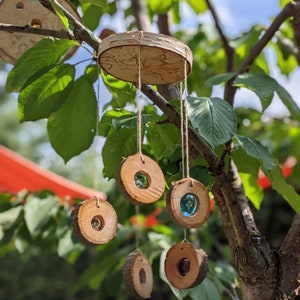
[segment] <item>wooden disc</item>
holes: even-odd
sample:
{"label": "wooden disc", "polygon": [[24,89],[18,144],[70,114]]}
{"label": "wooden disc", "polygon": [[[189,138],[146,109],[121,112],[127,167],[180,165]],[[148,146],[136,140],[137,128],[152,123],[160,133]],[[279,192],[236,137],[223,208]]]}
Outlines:
{"label": "wooden disc", "polygon": [[82,202],[82,203],[78,208],[73,210],[71,215],[74,232],[78,237],[81,241],[90,243],[95,244],[104,244],[108,242],[115,237],[117,228],[117,217],[116,213],[114,209],[109,202],[102,199],[91,198]]}
{"label": "wooden disc", "polygon": [[127,256],[123,269],[123,280],[129,291],[132,296],[146,299],[151,297],[151,293],[153,288],[153,275],[152,268],[146,256],[141,253],[141,252],[137,250],[132,252]]}
{"label": "wooden disc", "polygon": [[[152,203],[156,201],[163,195],[165,187],[165,181],[164,176],[160,168],[156,162],[147,156],[138,154],[136,154],[126,158],[121,164],[118,172],[116,178],[118,187],[120,191],[126,198],[134,204],[147,204]],[[144,177],[147,181],[147,185],[142,188],[137,186],[136,182],[136,176]]]}
{"label": "wooden disc", "polygon": [[[58,16],[43,6],[39,1],[21,0],[2,0],[0,3],[0,21],[3,23],[14,25],[38,27],[53,30],[59,30],[66,29]],[[0,58],[11,64],[15,64],[19,57],[27,50],[44,37],[39,35],[33,34],[0,32]],[[77,12],[71,3],[67,0],[58,0],[58,2],[70,12],[77,20],[81,20]],[[74,47],[68,55],[73,54],[77,47]]]}
{"label": "wooden disc", "polygon": [[[174,222],[179,225],[188,228],[196,228],[205,223],[210,213],[210,202],[208,194],[205,186],[200,182],[194,179],[190,178],[185,178],[178,181],[174,184],[169,191],[167,197],[167,210],[171,216]],[[182,199],[187,195],[191,196],[196,199],[197,205],[194,213],[188,216],[183,213],[181,205],[183,200]]]}
{"label": "wooden disc", "polygon": [[205,277],[208,271],[208,261],[206,253],[201,249],[195,249],[190,243],[185,242],[183,243],[178,243],[171,247],[167,253],[165,261],[165,273],[168,280],[173,286],[179,289],[186,289],[194,287],[201,283]]}
{"label": "wooden disc", "polygon": [[185,62],[186,64],[186,76],[191,72],[192,64],[192,53],[188,46],[174,38],[166,35],[139,31],[130,32],[115,34],[104,39],[100,44],[98,52],[98,61],[101,67],[108,73],[117,78],[125,81],[137,83],[138,81],[139,66],[138,65],[140,60],[141,82],[145,84],[162,84],[175,83],[181,81],[185,78]]}

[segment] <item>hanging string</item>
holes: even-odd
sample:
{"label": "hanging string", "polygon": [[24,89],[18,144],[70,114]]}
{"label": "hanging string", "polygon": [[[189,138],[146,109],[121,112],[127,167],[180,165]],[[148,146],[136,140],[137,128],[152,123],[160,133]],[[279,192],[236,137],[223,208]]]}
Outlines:
{"label": "hanging string", "polygon": [[[182,166],[182,178],[186,177],[185,176],[185,152],[184,135],[184,107],[183,103],[184,99],[181,99],[180,102],[180,123],[181,139],[182,157],[181,156]],[[180,94],[183,95],[183,92],[182,83],[180,83]]]}
{"label": "hanging string", "polygon": [[137,151],[140,155],[142,162],[144,162],[144,160],[142,152],[142,113],[141,94],[141,51],[141,47],[139,47],[138,54],[138,86],[136,100],[137,98]]}
{"label": "hanging string", "polygon": [[[99,136],[98,127],[99,129],[100,113],[100,104],[99,106],[100,98],[100,75],[98,76],[96,91],[97,89],[96,96],[97,100],[97,104],[96,109],[97,109],[96,114],[95,134],[96,139],[94,141],[94,148],[96,159],[98,156],[98,151],[97,153],[98,144],[100,143],[97,143]],[[95,167],[93,171],[93,187],[96,191],[98,189],[99,179],[99,174],[98,165],[96,161],[95,163]],[[97,64],[98,75],[99,74],[100,74],[100,66]],[[101,157],[99,159],[99,161],[101,161]],[[99,154],[100,156],[100,151],[99,150]]]}
{"label": "hanging string", "polygon": [[[139,230],[138,226],[140,225],[138,223],[137,226],[135,230],[135,236],[136,248],[138,251],[139,247],[139,243],[140,237]],[[137,221],[138,220],[140,212],[139,207],[139,205],[135,205],[135,212],[137,217]]]}
{"label": "hanging string", "polygon": [[185,162],[186,170],[186,177],[188,178],[190,177],[189,166],[189,137],[188,132],[189,128],[188,117],[188,111],[187,102],[188,94],[187,75],[187,63],[185,59],[184,68],[184,76],[185,74],[184,81],[185,90],[184,109],[184,115],[185,131],[185,135],[184,133],[185,139],[185,152],[186,164]]}

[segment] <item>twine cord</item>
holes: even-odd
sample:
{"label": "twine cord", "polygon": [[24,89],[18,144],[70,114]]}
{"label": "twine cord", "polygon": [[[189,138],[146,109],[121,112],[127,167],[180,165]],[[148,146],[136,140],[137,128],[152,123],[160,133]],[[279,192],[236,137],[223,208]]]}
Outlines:
{"label": "twine cord", "polygon": [[144,160],[142,152],[142,113],[141,94],[141,47],[139,47],[138,54],[138,88],[136,93],[137,107],[137,151],[140,155],[142,161],[144,164]]}

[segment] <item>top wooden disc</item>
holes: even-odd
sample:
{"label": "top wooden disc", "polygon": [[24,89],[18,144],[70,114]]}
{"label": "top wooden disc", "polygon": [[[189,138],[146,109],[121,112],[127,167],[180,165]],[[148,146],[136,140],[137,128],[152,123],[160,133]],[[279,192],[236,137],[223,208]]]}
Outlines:
{"label": "top wooden disc", "polygon": [[[61,30],[66,29],[58,16],[46,8],[38,1],[33,2],[29,0],[2,0],[0,3],[0,22],[13,25],[18,25],[23,26],[27,25],[52,30]],[[15,64],[16,62],[23,53],[44,37],[39,35],[34,34],[20,33],[0,32],[0,58],[11,64]],[[58,0],[58,2],[70,12],[77,20],[81,20],[76,10],[68,0]],[[74,53],[76,48],[72,48]]]}
{"label": "top wooden disc", "polygon": [[186,76],[191,72],[192,64],[192,53],[188,46],[174,38],[166,35],[139,31],[134,32],[129,32],[111,35],[103,40],[100,44],[98,52],[98,61],[101,67],[109,74],[119,79],[130,82],[138,83],[139,65],[140,60],[140,67],[141,83],[146,84],[166,84],[180,82],[185,78],[185,62],[186,64]]}

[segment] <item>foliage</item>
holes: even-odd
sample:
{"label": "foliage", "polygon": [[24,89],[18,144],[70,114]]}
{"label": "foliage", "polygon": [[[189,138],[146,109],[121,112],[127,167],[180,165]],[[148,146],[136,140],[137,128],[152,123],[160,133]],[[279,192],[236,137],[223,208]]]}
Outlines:
{"label": "foliage", "polygon": [[[61,205],[59,199],[47,191],[35,194],[23,192],[15,197],[6,193],[0,196],[0,225],[1,255],[4,259],[15,249],[29,259],[44,253],[51,255],[55,253],[73,266],[83,264],[75,283],[76,287],[65,298],[69,299],[84,292],[108,299],[127,299],[128,295],[122,283],[121,271],[126,255],[135,248],[135,237],[139,237],[141,250],[149,257],[155,271],[154,297],[173,297],[165,287],[167,283],[177,299],[225,299],[225,294],[238,293],[237,274],[229,263],[229,253],[220,229],[221,223],[218,208],[214,209],[207,223],[197,230],[191,230],[189,237],[192,242],[201,246],[211,257],[209,274],[202,284],[190,290],[181,291],[172,287],[166,278],[162,266],[167,249],[183,235],[181,228],[173,224],[163,208],[165,196],[155,204],[143,207],[138,215],[116,190],[111,189],[108,196],[117,211],[120,225],[116,238],[106,245],[89,248],[78,243],[72,233],[70,221],[71,207],[65,203]],[[186,101],[189,124],[196,134],[219,159],[223,159],[229,145],[233,145],[231,157],[235,163],[242,179],[246,195],[257,209],[261,208],[264,195],[258,184],[259,171],[262,170],[269,179],[273,188],[282,196],[295,212],[300,213],[300,198],[293,186],[286,182],[279,165],[292,155],[300,161],[300,155],[296,146],[300,135],[299,127],[300,111],[290,93],[271,76],[265,51],[260,54],[247,72],[226,72],[226,55],[216,31],[208,25],[201,24],[190,33],[179,30],[173,34],[190,47],[194,57],[193,71],[188,80],[188,89],[191,95]],[[20,122],[47,119],[47,132],[51,145],[66,163],[70,160],[91,147],[95,137],[102,136],[106,140],[102,150],[103,166],[103,175],[110,180],[114,178],[122,158],[137,152],[137,137],[136,90],[133,85],[113,77],[103,71],[95,64],[93,54],[90,54],[82,74],[77,70],[80,62],[66,61],[65,56],[69,49],[75,46],[84,47],[73,41],[46,37],[26,52],[8,74],[5,91],[18,93],[18,112]],[[182,160],[180,130],[173,124],[155,107],[143,98],[142,119],[143,152],[156,160],[164,172],[167,186],[181,177]],[[261,112],[235,108],[219,97],[212,96],[213,88],[229,83],[236,89],[253,91],[262,107]],[[104,14],[117,15],[117,1],[95,1],[81,0],[72,2],[82,11],[82,19],[90,30],[96,30]],[[264,31],[263,26],[257,25],[234,39],[230,45],[236,50],[235,71]],[[155,20],[157,14],[172,12],[174,23],[181,23],[180,7],[183,1],[167,1],[147,0],[147,6],[151,20]],[[191,174],[210,188],[214,180],[210,167],[202,157],[197,157],[191,163]],[[296,66],[295,58],[276,42],[270,45],[275,51],[278,67],[283,74],[289,74]],[[273,119],[263,121],[264,112],[271,104],[276,94],[291,113],[285,120]],[[99,120],[100,97],[97,88],[100,78],[111,96],[110,100],[101,105],[105,111]],[[205,13],[207,8],[204,1],[189,0],[183,2],[197,14]],[[298,189],[300,176],[300,170],[297,164],[290,181]],[[179,99],[174,99],[167,104],[174,110],[179,112]],[[281,32],[283,36],[290,37],[292,28],[286,23]],[[128,28],[132,28],[130,13],[124,12]],[[57,13],[66,21],[64,17],[56,6]],[[71,25],[64,22],[70,31]],[[283,6],[287,1],[279,1]]]}

